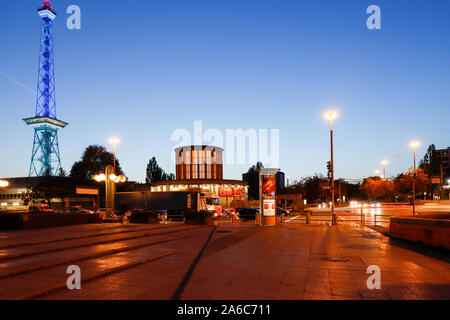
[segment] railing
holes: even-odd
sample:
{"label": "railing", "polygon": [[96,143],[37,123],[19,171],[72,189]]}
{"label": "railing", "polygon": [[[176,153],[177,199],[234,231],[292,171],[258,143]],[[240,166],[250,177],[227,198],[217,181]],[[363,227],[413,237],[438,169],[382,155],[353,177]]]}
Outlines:
{"label": "railing", "polygon": [[[392,217],[392,215],[384,215],[378,214],[372,215],[365,213],[358,214],[340,214],[342,215],[337,214],[338,217],[357,217],[354,219],[338,220],[338,223],[348,222],[359,223],[364,226],[366,223],[373,222],[373,226],[382,223],[390,223],[389,219],[378,219],[384,217]],[[312,222],[331,222],[331,214],[315,214],[313,215],[307,212],[304,214],[300,214],[301,218],[295,220],[299,221],[304,221],[308,224]],[[328,217],[325,219],[318,219],[315,217]],[[373,217],[373,219],[370,218]]]}
{"label": "railing", "polygon": [[[380,217],[392,217],[391,215],[374,215],[374,224],[372,225],[376,226],[377,224],[377,220],[377,216]],[[390,220],[386,221],[384,220],[385,221],[380,220],[382,221],[378,221],[380,223],[390,223]]]}

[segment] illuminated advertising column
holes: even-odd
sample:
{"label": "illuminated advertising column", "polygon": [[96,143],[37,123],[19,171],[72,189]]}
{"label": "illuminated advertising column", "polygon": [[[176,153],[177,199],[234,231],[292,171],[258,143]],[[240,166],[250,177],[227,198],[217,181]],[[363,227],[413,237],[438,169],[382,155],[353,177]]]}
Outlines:
{"label": "illuminated advertising column", "polygon": [[261,220],[260,225],[265,226],[272,226],[276,225],[276,175],[279,169],[275,169],[263,168],[260,172],[260,206]]}

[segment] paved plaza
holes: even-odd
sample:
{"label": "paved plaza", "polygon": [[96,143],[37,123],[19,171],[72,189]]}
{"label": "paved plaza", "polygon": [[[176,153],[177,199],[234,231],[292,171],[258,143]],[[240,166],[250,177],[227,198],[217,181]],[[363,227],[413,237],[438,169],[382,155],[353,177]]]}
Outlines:
{"label": "paved plaza", "polygon": [[[188,226],[180,224],[154,225],[131,225],[109,224],[72,226],[29,231],[0,232],[0,299],[248,299],[281,299],[285,300],[318,299],[450,299],[450,261],[448,252],[389,238],[357,223],[342,223],[332,227],[324,223],[306,224],[294,219],[275,227],[260,227],[250,223],[222,223],[217,226]],[[66,286],[68,265],[78,265],[81,270],[81,289],[68,290]],[[381,289],[367,289],[367,267],[377,265],[381,271]]]}

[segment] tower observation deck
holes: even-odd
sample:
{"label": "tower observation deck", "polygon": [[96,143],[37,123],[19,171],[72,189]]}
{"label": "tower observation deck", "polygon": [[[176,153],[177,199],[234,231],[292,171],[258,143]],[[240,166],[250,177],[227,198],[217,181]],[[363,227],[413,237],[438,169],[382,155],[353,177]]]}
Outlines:
{"label": "tower observation deck", "polygon": [[53,48],[53,21],[56,17],[56,12],[54,11],[50,2],[46,0],[38,10],[38,13],[41,18],[41,31],[40,48],[36,106],[35,117],[23,119],[26,124],[34,128],[34,136],[31,162],[29,172],[29,176],[41,176],[47,174],[56,175],[61,167],[58,139],[58,130],[67,126],[68,123],[57,119],[56,112],[55,89],[54,55]]}

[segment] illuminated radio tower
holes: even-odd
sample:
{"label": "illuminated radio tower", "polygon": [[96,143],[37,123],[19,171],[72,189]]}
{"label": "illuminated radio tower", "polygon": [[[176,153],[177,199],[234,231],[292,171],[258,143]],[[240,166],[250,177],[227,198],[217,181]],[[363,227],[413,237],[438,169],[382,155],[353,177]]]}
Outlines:
{"label": "illuminated radio tower", "polygon": [[53,11],[51,3],[46,0],[38,11],[41,21],[41,34],[39,64],[37,90],[36,113],[34,117],[23,119],[28,125],[34,127],[34,138],[31,161],[29,172],[29,176],[41,176],[47,174],[56,175],[61,167],[58,139],[57,135],[59,128],[63,128],[69,124],[56,118],[55,85],[54,66],[53,43],[53,21],[56,17],[56,12]]}

